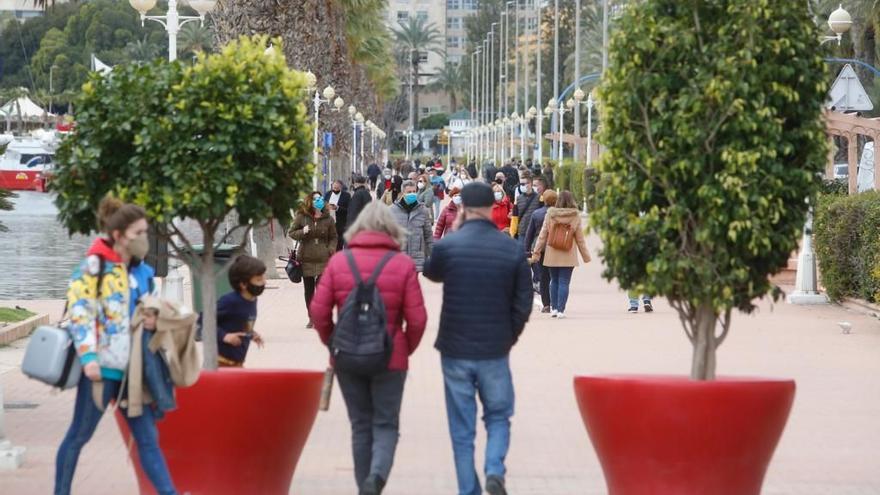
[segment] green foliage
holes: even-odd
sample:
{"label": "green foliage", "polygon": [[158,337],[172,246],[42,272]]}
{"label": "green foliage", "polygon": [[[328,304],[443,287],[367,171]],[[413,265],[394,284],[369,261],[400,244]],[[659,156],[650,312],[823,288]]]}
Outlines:
{"label": "green foliage", "polygon": [[820,199],[816,213],[814,229],[815,237],[815,247],[823,285],[832,300],[839,301],[847,297],[854,297],[876,302],[880,293],[880,192],[872,191],[856,195],[848,196],[823,195]]}
{"label": "green foliage", "polygon": [[591,220],[603,239],[606,279],[617,279],[623,288],[667,297],[689,322],[699,319],[715,327],[710,314],[729,314],[730,309],[754,310],[753,300],[772,291],[768,276],[784,267],[800,236],[807,209],[804,199],[814,197],[821,183],[819,176],[825,164],[827,146],[820,111],[827,89],[827,69],[818,46],[818,32],[801,3],[777,2],[646,0],[626,9],[611,42],[611,63],[600,90],[604,126],[599,140],[608,148],[599,166],[605,186],[600,188]]}
{"label": "green foliage", "polygon": [[386,27],[384,21],[387,4],[386,0],[343,0],[343,5],[347,13],[346,18],[346,34],[353,61],[363,66],[379,97],[385,100],[389,100],[395,97],[399,90],[399,81],[397,80],[395,67],[396,62],[392,52],[391,34]]}
{"label": "green foliage", "polygon": [[37,314],[22,308],[14,308],[0,307],[0,322],[11,323],[15,323],[23,321],[36,315]]}
{"label": "green foliage", "polygon": [[264,55],[267,38],[259,37],[229,44],[220,54],[202,55],[192,68],[159,61],[143,66],[129,65],[116,68],[111,78],[91,77],[78,103],[77,132],[63,142],[58,152],[58,166],[53,187],[59,194],[56,200],[62,222],[73,232],[87,233],[95,229],[94,207],[107,192],[114,192],[145,207],[153,220],[166,223],[177,217],[189,217],[204,223],[220,222],[234,207],[243,221],[259,222],[271,216],[283,218],[305,188],[312,174],[310,132],[304,98],[305,79],[302,74],[289,70],[280,49]]}
{"label": "green foliage", "polygon": [[837,179],[823,179],[821,191],[822,195],[832,195],[839,196],[848,195],[848,178],[839,178]]}
{"label": "green foliage", "polygon": [[445,113],[437,113],[420,119],[419,123],[419,127],[423,129],[440,129],[449,125],[449,115]]}
{"label": "green foliage", "polygon": [[571,160],[564,160],[562,164],[553,166],[554,176],[554,188],[558,189],[561,191],[567,190],[571,192],[575,198],[578,208],[582,208],[584,199],[586,194],[585,169],[585,164]]}
{"label": "green foliage", "polygon": [[[11,200],[12,199],[17,197],[17,195],[11,191],[4,189],[0,189],[0,211],[10,211],[14,209],[14,205]],[[0,233],[8,232],[8,228],[0,222]],[[0,155],[5,153],[7,146],[3,144],[0,148]]]}

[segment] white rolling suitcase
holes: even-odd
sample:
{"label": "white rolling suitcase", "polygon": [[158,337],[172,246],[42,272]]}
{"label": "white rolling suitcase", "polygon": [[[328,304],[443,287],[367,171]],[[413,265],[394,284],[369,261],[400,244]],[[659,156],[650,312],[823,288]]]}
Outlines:
{"label": "white rolling suitcase", "polygon": [[34,331],[28,344],[22,364],[22,372],[27,376],[57,388],[64,389],[69,389],[77,386],[82,372],[82,368],[71,337],[67,330],[49,326],[41,326]]}

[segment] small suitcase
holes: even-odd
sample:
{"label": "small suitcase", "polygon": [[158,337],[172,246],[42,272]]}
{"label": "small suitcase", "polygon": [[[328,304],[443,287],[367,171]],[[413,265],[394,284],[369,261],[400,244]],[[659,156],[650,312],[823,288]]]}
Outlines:
{"label": "small suitcase", "polygon": [[49,326],[41,326],[34,331],[28,344],[22,364],[22,372],[27,376],[57,388],[64,389],[69,389],[77,386],[82,372],[82,368],[69,332],[63,329]]}

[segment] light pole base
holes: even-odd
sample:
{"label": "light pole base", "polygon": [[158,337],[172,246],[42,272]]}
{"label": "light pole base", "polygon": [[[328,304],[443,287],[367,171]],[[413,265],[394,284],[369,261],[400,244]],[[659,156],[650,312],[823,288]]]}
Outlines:
{"label": "light pole base", "polygon": [[803,305],[822,305],[829,304],[829,300],[826,295],[815,292],[795,291],[787,297],[788,304]]}
{"label": "light pole base", "polygon": [[0,440],[0,471],[19,469],[23,463],[26,449],[23,447],[13,446],[8,440]]}

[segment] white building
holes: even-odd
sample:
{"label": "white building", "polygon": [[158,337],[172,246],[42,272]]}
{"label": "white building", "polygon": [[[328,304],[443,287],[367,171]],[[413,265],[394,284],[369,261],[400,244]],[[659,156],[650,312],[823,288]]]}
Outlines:
{"label": "white building", "polygon": [[[43,10],[35,6],[35,2],[32,0],[0,0],[0,13],[7,12],[13,13],[15,17],[21,21],[27,20],[29,18],[40,16],[44,14]],[[65,3],[69,0],[56,0],[56,3]]]}

